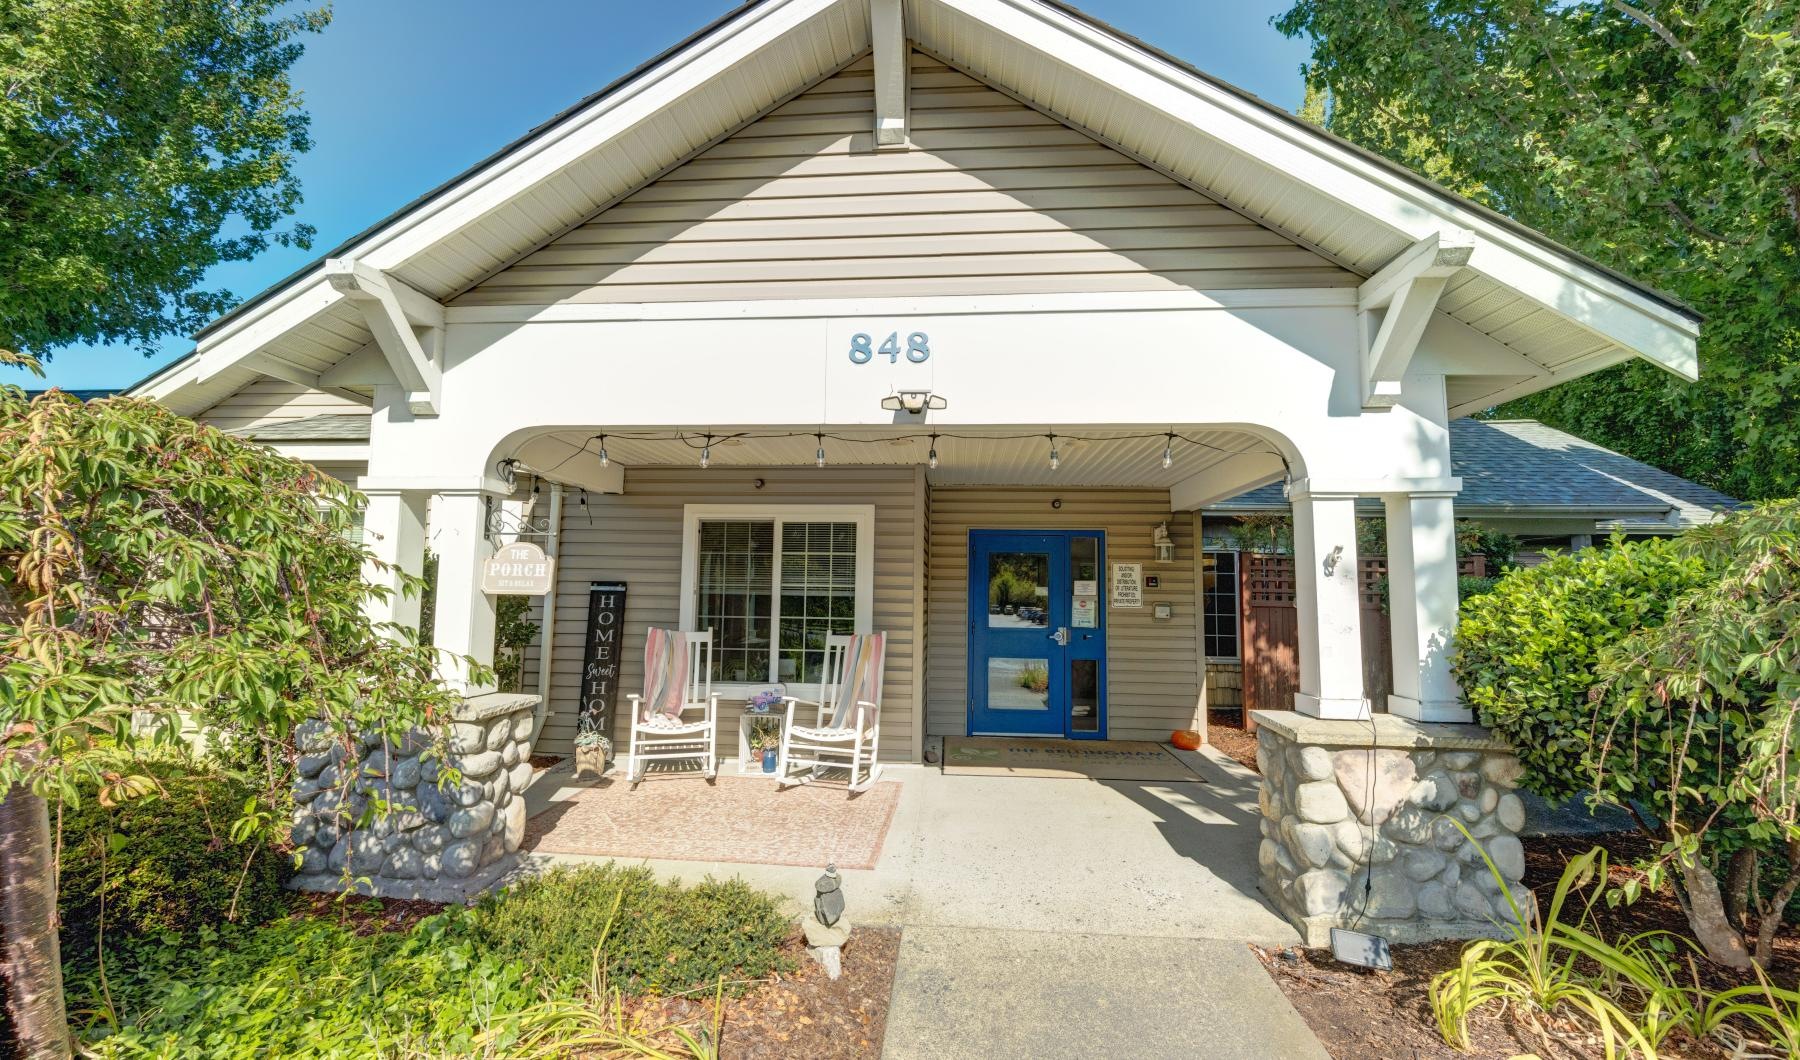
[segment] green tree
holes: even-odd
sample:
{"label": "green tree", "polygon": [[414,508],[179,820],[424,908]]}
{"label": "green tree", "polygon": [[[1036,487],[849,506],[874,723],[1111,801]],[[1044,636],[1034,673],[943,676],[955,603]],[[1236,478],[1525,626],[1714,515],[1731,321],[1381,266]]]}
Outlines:
{"label": "green tree", "polygon": [[1702,382],[1691,386],[1636,361],[1507,405],[1657,465],[1741,496],[1760,498],[1800,492],[1800,94],[1800,3],[1795,0],[1706,0],[1690,4],[1617,0],[1383,0],[1298,0],[1276,23],[1281,32],[1313,40],[1308,86],[1327,100],[1325,123],[1332,131],[1449,185],[1633,277],[1666,289],[1707,314],[1700,347]]}
{"label": "green tree", "polygon": [[305,225],[277,229],[301,199],[293,161],[309,147],[307,120],[287,72],[302,50],[298,37],[327,23],[324,11],[297,11],[273,0],[10,0],[0,6],[0,278],[0,363],[16,363],[71,342],[132,341],[147,350],[162,335],[194,330],[232,304],[229,292],[196,290],[205,270],[218,262],[248,259],[273,243],[307,246],[313,232]]}
{"label": "green tree", "polygon": [[[55,881],[50,866],[49,800],[73,800],[82,786],[127,796],[153,782],[102,772],[113,758],[91,752],[176,743],[184,722],[198,722],[262,761],[268,802],[279,803],[296,726],[323,724],[341,744],[377,731],[394,740],[446,716],[456,697],[437,680],[437,654],[395,631],[373,628],[363,608],[373,589],[361,575],[371,557],[352,533],[357,499],[350,490],[304,464],[179,417],[150,402],[119,398],[82,403],[54,389],[29,403],[18,388],[0,385],[0,984],[18,1052],[32,1056],[68,1053],[55,925]],[[273,819],[266,805],[247,807],[234,839]]]}

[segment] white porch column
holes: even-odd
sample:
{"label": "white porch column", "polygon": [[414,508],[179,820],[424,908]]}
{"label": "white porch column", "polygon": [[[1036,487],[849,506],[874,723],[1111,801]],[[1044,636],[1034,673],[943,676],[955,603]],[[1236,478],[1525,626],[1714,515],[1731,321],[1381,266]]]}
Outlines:
{"label": "white porch column", "polygon": [[492,687],[471,682],[463,668],[448,656],[469,656],[482,665],[492,666],[496,617],[494,599],[480,589],[481,568],[493,551],[486,538],[486,492],[477,488],[437,491],[434,509],[431,543],[439,558],[433,644],[447,655],[444,661],[445,678],[451,685],[469,693],[488,690]]}
{"label": "white porch column", "polygon": [[1387,526],[1389,595],[1394,689],[1388,700],[1389,712],[1414,720],[1432,722],[1473,722],[1473,717],[1463,701],[1448,662],[1458,611],[1457,562],[1452,491],[1384,494]]}
{"label": "white porch column", "polygon": [[387,488],[367,488],[363,490],[367,499],[364,514],[365,541],[368,549],[387,570],[372,563],[365,564],[364,579],[389,591],[386,600],[370,597],[364,609],[374,623],[391,623],[418,631],[421,602],[419,591],[402,591],[401,573],[417,577],[422,575],[425,545],[425,524],[428,495],[422,491]]}
{"label": "white porch column", "polygon": [[1356,541],[1355,494],[1317,491],[1304,479],[1290,487],[1294,527],[1295,575],[1299,634],[1300,690],[1295,696],[1295,711],[1311,716],[1332,719],[1366,719],[1369,715],[1361,658],[1360,595]]}

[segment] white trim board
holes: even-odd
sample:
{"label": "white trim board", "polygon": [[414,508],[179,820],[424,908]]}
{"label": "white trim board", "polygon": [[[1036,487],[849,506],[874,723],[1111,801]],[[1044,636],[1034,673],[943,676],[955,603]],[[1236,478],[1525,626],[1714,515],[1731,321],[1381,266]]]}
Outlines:
{"label": "white trim board", "polygon": [[[679,629],[692,630],[696,621],[697,604],[699,524],[703,521],[768,521],[779,525],[785,522],[827,522],[854,523],[857,535],[854,632],[867,633],[872,630],[874,603],[875,506],[871,504],[846,505],[770,504],[684,504],[679,592]],[[781,571],[781,536],[776,532],[771,573],[772,608],[771,630],[780,622]],[[735,698],[780,682],[773,672],[768,680],[742,683],[715,683],[714,688],[728,698]],[[778,642],[778,630],[770,646],[771,665]]]}

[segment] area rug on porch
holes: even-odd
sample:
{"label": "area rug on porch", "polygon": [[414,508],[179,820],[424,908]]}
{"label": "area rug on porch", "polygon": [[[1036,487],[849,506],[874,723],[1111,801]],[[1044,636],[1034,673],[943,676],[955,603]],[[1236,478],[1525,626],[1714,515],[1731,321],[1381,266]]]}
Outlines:
{"label": "area rug on porch", "polygon": [[612,776],[564,801],[555,802],[529,820],[523,845],[525,851],[644,859],[810,866],[870,869],[877,864],[902,785],[889,780],[851,797],[842,786],[799,786],[779,790],[772,781],[722,775],[713,785],[696,778],[648,779],[633,792],[622,780]]}
{"label": "area rug on porch", "polygon": [[993,775],[1157,782],[1205,782],[1164,746],[1146,741],[1079,741],[977,737],[945,739],[943,772],[952,775]]}

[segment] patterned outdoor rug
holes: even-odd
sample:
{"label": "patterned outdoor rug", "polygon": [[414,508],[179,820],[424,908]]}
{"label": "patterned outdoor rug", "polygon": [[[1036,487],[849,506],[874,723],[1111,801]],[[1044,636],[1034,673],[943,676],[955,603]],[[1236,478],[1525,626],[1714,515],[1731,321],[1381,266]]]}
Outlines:
{"label": "patterned outdoor rug", "polygon": [[869,869],[878,861],[902,784],[882,781],[862,794],[849,795],[842,786],[812,785],[779,789],[771,781],[722,775],[711,785],[696,777],[649,778],[634,791],[619,778],[611,776],[565,801],[556,802],[529,820],[522,849],[532,852],[606,856],[619,858],[812,866]]}
{"label": "patterned outdoor rug", "polygon": [[1155,782],[1204,782],[1177,757],[1159,744],[1143,741],[1081,741],[1046,739],[994,738],[950,738],[945,741],[943,772],[950,775],[1001,775],[1054,778],[1077,778]]}

